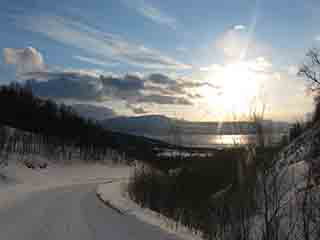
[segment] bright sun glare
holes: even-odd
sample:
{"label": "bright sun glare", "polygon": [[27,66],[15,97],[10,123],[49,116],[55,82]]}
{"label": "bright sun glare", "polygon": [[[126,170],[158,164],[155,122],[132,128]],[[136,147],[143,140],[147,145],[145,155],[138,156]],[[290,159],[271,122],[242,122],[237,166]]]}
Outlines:
{"label": "bright sun glare", "polygon": [[203,88],[203,93],[210,105],[216,107],[218,106],[222,112],[226,114],[230,113],[235,114],[245,114],[249,113],[252,102],[258,97],[259,93],[259,77],[257,73],[251,69],[249,64],[243,61],[239,62],[231,63],[218,70],[214,71],[208,71],[207,79],[210,83],[214,84],[217,88],[216,93],[217,94],[213,93],[212,87],[207,86]]}

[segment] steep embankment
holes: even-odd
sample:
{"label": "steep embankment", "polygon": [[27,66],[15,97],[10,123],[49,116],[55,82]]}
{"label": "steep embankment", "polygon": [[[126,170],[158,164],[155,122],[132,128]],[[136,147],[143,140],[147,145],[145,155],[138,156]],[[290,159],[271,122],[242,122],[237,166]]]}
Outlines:
{"label": "steep embankment", "polygon": [[319,123],[313,127],[307,130],[292,142],[279,153],[279,158],[274,169],[278,174],[286,175],[287,181],[295,182],[295,187],[305,185],[308,177],[310,177],[311,184],[316,184],[316,180],[319,174],[317,171],[320,165],[320,154],[319,150],[320,136],[320,128]]}

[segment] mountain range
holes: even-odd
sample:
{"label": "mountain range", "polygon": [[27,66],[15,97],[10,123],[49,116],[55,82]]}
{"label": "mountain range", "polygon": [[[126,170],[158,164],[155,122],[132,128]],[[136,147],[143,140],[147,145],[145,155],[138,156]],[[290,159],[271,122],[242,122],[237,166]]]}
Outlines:
{"label": "mountain range", "polygon": [[[109,130],[143,136],[159,136],[163,135],[186,134],[251,134],[255,133],[255,129],[254,124],[245,121],[239,122],[194,122],[176,119],[161,115],[122,116],[118,116],[112,109],[90,105],[82,104],[76,104],[72,106],[78,114],[86,118],[89,118],[100,122],[102,126]],[[264,120],[263,123],[264,129],[268,132],[274,131],[278,133],[282,133],[287,131],[290,125],[288,122],[277,122],[269,120]]]}
{"label": "mountain range", "polygon": [[[133,134],[137,135],[150,136],[172,135],[179,134],[194,134],[192,135],[201,134],[205,135],[208,134],[219,134],[223,135],[234,134],[253,134],[256,132],[254,124],[250,122],[194,122],[175,119],[160,115],[143,115],[145,116],[131,117],[116,117],[107,119],[101,122],[104,127],[110,130]],[[279,133],[283,133],[287,131],[290,125],[289,123],[283,122],[277,122],[266,120],[262,123],[267,134],[274,132]]]}

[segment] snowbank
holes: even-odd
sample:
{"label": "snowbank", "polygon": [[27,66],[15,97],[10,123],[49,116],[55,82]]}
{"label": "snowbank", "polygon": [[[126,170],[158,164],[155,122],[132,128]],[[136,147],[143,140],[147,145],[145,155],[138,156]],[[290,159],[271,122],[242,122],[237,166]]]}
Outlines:
{"label": "snowbank", "polygon": [[171,233],[179,237],[184,239],[197,240],[201,240],[200,234],[196,234],[180,224],[158,213],[146,208],[142,208],[136,203],[129,199],[126,189],[127,183],[126,181],[114,181],[116,182],[109,183],[99,184],[97,188],[97,194],[99,198],[103,201],[110,207],[116,210],[120,214],[127,214],[132,215],[145,222],[161,228],[161,229]]}

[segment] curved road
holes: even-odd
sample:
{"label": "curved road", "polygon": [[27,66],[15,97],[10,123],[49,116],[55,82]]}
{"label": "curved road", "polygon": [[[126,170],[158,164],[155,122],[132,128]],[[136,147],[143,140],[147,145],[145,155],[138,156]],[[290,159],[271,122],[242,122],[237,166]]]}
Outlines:
{"label": "curved road", "polygon": [[34,193],[24,200],[17,201],[14,205],[7,209],[0,209],[0,240],[7,240],[101,240],[156,240],[177,239],[176,237],[163,231],[158,228],[142,222],[130,215],[120,215],[115,211],[107,207],[96,197],[95,192],[96,184],[87,184],[53,189]]}

